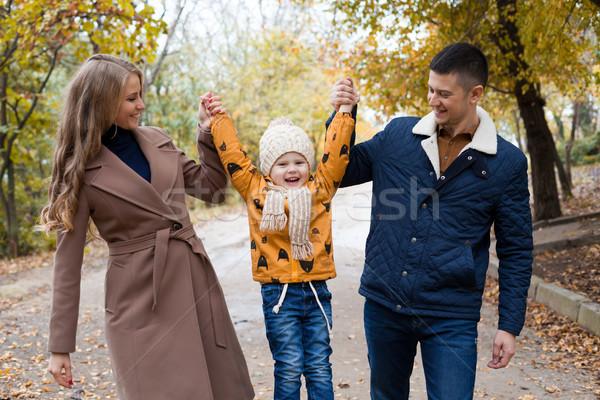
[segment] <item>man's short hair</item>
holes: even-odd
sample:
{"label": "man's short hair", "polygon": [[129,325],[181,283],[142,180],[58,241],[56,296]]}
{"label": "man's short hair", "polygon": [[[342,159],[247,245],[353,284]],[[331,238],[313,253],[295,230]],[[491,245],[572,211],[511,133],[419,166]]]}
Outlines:
{"label": "man's short hair", "polygon": [[438,74],[446,74],[457,73],[458,77],[457,82],[467,91],[478,85],[486,86],[488,77],[488,65],[486,57],[480,49],[473,45],[464,42],[449,45],[436,54],[429,65],[430,70]]}

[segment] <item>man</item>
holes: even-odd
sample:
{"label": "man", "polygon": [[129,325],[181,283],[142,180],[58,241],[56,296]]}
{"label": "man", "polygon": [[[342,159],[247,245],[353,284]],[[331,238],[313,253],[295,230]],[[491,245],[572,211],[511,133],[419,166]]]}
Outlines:
{"label": "man", "polygon": [[[429,399],[460,400],[473,398],[477,354],[477,329],[489,257],[490,227],[494,225],[499,266],[499,320],[489,368],[504,368],[515,353],[515,338],[520,332],[524,323],[532,260],[532,233],[527,176],[527,160],[520,150],[497,135],[494,124],[488,114],[477,105],[483,94],[488,74],[486,58],[478,48],[466,43],[457,43],[444,48],[431,60],[428,87],[428,101],[433,111],[421,119],[413,117],[396,118],[371,139],[353,147],[342,187],[373,181],[373,197],[370,230],[366,245],[365,264],[359,291],[365,297],[364,320],[371,374],[371,399],[409,399],[409,384],[417,343],[421,345],[422,359]],[[331,94],[332,105],[348,104],[353,83],[347,78],[338,82]]]}

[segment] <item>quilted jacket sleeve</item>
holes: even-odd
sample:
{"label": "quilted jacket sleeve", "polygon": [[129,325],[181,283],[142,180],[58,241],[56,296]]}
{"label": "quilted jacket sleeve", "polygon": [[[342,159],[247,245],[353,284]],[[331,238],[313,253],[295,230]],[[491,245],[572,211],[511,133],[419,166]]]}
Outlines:
{"label": "quilted jacket sleeve", "polygon": [[356,145],[350,149],[349,162],[342,182],[341,187],[351,186],[367,182],[373,180],[373,167],[378,156],[382,156],[383,146],[383,135],[385,131],[377,133],[373,138]]}
{"label": "quilted jacket sleeve", "polygon": [[[356,134],[354,128],[350,140],[350,147],[349,162],[343,179],[341,183],[341,187],[347,187],[367,182],[372,180],[373,165],[376,157],[381,156],[381,152],[384,147],[382,143],[383,141],[383,135],[382,131],[369,140],[355,145],[355,138]],[[325,124],[327,129],[337,114],[335,110]],[[355,106],[351,113],[356,125],[357,106]],[[395,125],[391,123],[386,126],[385,131],[392,130]]]}
{"label": "quilted jacket sleeve", "polygon": [[496,210],[495,220],[496,250],[499,260],[499,316],[498,329],[518,335],[522,329],[525,319],[527,295],[530,283],[532,268],[532,251],[533,247],[531,214],[530,210],[526,158],[520,153],[519,159],[514,167],[508,170],[514,171],[508,182],[508,186],[502,195]]}

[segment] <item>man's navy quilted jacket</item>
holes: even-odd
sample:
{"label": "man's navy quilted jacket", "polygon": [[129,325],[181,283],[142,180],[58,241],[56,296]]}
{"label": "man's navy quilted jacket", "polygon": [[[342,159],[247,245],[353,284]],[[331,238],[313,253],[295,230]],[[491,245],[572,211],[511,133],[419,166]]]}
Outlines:
{"label": "man's navy quilted jacket", "polygon": [[524,323],[527,293],[530,284],[532,257],[532,232],[527,175],[527,159],[520,150],[497,135],[493,122],[483,109],[477,108],[480,124],[471,142],[444,173],[440,175],[435,123],[432,113],[423,118],[405,117],[392,120],[385,129],[369,140],[353,147],[350,152],[350,160],[342,186],[374,181],[370,230],[366,243],[365,262],[359,292],[366,297],[403,314],[479,320],[482,297],[489,259],[490,229],[494,223],[497,246],[500,291],[498,328],[518,335]]}

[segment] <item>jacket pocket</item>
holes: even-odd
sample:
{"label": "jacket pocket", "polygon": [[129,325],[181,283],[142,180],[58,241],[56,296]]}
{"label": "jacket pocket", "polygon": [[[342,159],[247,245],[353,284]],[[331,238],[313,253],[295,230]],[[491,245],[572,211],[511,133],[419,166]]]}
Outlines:
{"label": "jacket pocket", "polygon": [[125,277],[125,272],[124,267],[114,262],[109,265],[106,275],[105,282],[105,311],[111,314],[114,314],[120,290],[120,288]]}
{"label": "jacket pocket", "polygon": [[325,281],[313,281],[311,283],[315,289],[316,292],[320,302],[331,302],[332,296],[331,292],[328,289],[327,285]]}
{"label": "jacket pocket", "polygon": [[429,240],[429,247],[428,252],[429,264],[427,268],[429,284],[429,289],[436,290],[444,288],[459,288],[474,291],[476,288],[476,274],[472,252],[471,245],[456,242],[433,236]]}

